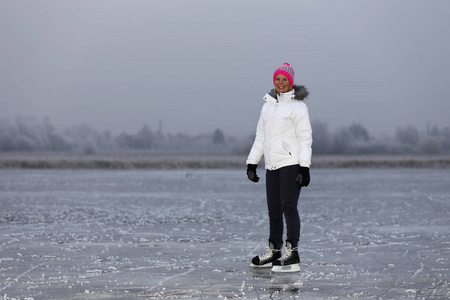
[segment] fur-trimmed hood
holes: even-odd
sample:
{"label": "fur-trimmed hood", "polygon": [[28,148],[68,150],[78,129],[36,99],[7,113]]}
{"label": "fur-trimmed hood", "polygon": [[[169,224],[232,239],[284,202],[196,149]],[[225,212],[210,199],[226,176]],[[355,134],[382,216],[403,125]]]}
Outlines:
{"label": "fur-trimmed hood", "polygon": [[[295,85],[294,83],[293,88],[295,92],[294,93],[295,96],[294,99],[301,100],[303,100],[308,97],[309,93],[306,88],[302,85]],[[275,89],[273,89],[268,93],[271,97],[275,98]]]}

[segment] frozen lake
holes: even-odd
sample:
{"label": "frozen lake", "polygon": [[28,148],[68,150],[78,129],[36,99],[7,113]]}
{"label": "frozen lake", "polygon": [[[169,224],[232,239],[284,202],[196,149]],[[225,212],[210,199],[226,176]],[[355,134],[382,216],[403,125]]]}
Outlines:
{"label": "frozen lake", "polygon": [[91,170],[9,170],[0,170],[0,298],[5,299],[252,299],[448,299],[450,295],[450,169],[326,169],[312,170],[311,186],[302,190],[299,206],[302,223],[302,233],[300,246],[301,272],[294,274],[274,274],[267,270],[249,269],[250,258],[263,251],[267,243],[268,225],[265,200],[265,188],[263,183],[254,184],[246,179],[245,170],[138,170],[116,171]]}

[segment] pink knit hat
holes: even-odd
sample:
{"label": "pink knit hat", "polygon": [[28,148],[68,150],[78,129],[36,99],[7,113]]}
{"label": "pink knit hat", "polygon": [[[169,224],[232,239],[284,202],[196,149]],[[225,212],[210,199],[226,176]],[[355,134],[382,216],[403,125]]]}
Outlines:
{"label": "pink knit hat", "polygon": [[289,63],[284,63],[284,64],[277,68],[276,69],[273,75],[273,80],[275,85],[275,79],[278,74],[282,74],[286,76],[288,79],[291,85],[292,86],[293,86],[294,80],[294,71],[292,67],[291,67]]}

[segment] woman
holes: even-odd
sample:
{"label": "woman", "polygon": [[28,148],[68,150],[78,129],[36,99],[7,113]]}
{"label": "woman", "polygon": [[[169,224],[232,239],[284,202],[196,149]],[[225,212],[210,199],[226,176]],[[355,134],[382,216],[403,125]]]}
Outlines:
{"label": "woman", "polygon": [[[308,96],[308,92],[304,86],[294,85],[294,70],[287,62],[276,69],[273,75],[274,88],[264,98],[265,102],[262,108],[257,127],[256,137],[247,160],[247,177],[254,182],[258,182],[259,178],[256,173],[257,165],[264,154],[266,174],[266,191],[270,225],[269,244],[264,253],[253,258],[251,267],[272,267],[273,272],[294,272],[300,270],[300,261],[298,253],[298,245],[300,234],[300,220],[297,206],[301,188],[308,186],[310,179],[309,169],[311,162],[312,131],[307,108],[303,100]],[[286,245],[282,254],[284,218],[286,222],[287,234]]]}

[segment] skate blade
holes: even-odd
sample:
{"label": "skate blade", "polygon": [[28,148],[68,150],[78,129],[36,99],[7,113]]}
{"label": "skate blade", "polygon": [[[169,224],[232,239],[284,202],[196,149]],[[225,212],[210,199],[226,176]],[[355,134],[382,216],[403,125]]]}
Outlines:
{"label": "skate blade", "polygon": [[270,268],[272,267],[272,263],[268,263],[263,265],[256,265],[252,263],[251,265],[250,263],[250,267],[255,268]]}
{"label": "skate blade", "polygon": [[301,264],[291,264],[293,265],[281,266],[282,265],[273,266],[273,269],[272,267],[271,271],[281,273],[295,272],[299,272],[301,270],[300,265]]}

